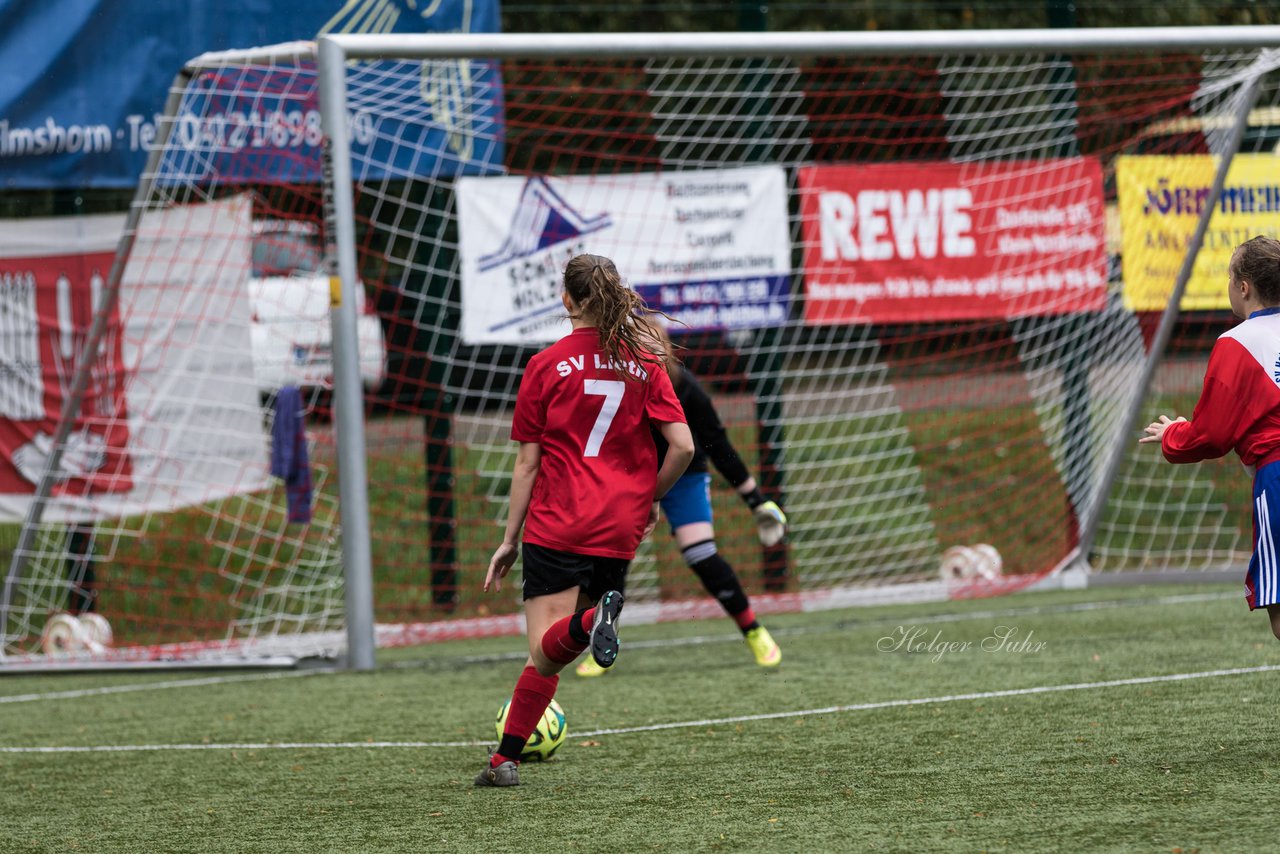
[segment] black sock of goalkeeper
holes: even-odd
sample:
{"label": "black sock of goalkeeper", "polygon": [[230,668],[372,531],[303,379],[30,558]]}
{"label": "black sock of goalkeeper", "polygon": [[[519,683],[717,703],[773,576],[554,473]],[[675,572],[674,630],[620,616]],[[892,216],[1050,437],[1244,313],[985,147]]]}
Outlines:
{"label": "black sock of goalkeeper", "polygon": [[[732,566],[718,554],[715,540],[706,540],[686,547],[682,551],[685,560],[698,576],[707,592],[718,600],[728,614],[736,619],[750,608],[749,601]],[[739,626],[744,633],[757,626],[753,618],[745,627],[739,621]]]}

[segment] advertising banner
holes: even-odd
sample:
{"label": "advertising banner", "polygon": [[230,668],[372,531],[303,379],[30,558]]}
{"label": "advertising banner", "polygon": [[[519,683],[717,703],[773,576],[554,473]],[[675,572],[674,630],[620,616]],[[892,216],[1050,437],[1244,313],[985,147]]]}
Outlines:
{"label": "advertising banner", "polygon": [[814,166],[799,171],[805,279],[805,323],[812,324],[929,322],[1053,314],[1102,308],[1106,298],[1104,211],[1101,169],[1096,160],[1078,158],[1052,161],[955,164],[947,162]]}
{"label": "advertising banner", "polygon": [[592,177],[520,177],[464,178],[457,183],[462,281],[462,336],[465,343],[543,343],[556,340],[571,330],[560,297],[564,265],[574,256],[586,252],[613,258],[623,279],[649,302],[681,322],[670,327],[672,332],[772,327],[786,323],[789,309],[790,256],[785,175],[781,167],[751,167],[738,169]]}
{"label": "advertising banner", "polygon": [[[0,19],[5,28],[0,55],[0,188],[130,187],[136,184],[156,135],[158,119],[175,76],[187,61],[204,52],[289,42],[331,33],[495,32],[500,28],[498,0],[231,0],[192,3],[187,0],[0,0]],[[380,79],[386,103],[395,103],[396,118],[354,107],[350,119],[354,156],[367,158],[373,170],[420,175],[488,174],[503,162],[501,73],[495,63],[462,60],[394,64]],[[176,131],[179,142],[206,171],[211,165],[201,161],[214,149],[236,159],[225,177],[235,180],[312,182],[319,176],[319,117],[314,68],[287,72],[262,68],[203,75],[182,107]],[[249,91],[271,94],[255,101]],[[375,125],[384,150],[376,150]],[[425,113],[428,125],[411,119]]]}
{"label": "advertising banner", "polygon": [[[1208,155],[1126,156],[1116,159],[1116,176],[1122,237],[1123,302],[1132,311],[1163,311],[1171,294],[1188,245],[1206,203],[1216,167],[1216,159]],[[1181,310],[1229,310],[1227,293],[1228,265],[1235,247],[1258,234],[1280,239],[1280,180],[1276,179],[1280,158],[1271,154],[1238,154],[1230,165],[1222,195],[1210,218],[1207,231],[1181,304]]]}
{"label": "advertising banner", "polygon": [[[0,519],[12,521],[19,517],[4,498],[33,493],[52,448],[52,440],[96,307],[101,304],[105,281],[124,220],[123,215],[69,219],[34,219],[6,223],[0,248],[0,492]],[[64,475],[57,484],[57,494],[85,494],[91,491],[126,492],[132,487],[127,420],[111,415],[127,412],[121,380],[123,361],[119,311],[112,312],[97,358],[82,410],[85,414],[73,429],[61,462]]]}
{"label": "advertising banner", "polygon": [[[0,233],[0,522],[21,521],[47,463],[58,421],[81,358],[91,358],[87,391],[56,472],[47,520],[84,522],[151,511],[163,511],[266,488],[268,453],[253,372],[248,278],[251,235],[249,198],[242,196],[206,205],[180,206],[144,216],[117,303],[95,354],[83,352],[96,308],[102,304],[106,280],[124,223],[123,215],[7,221]],[[207,264],[201,258],[243,258],[243,263]]]}

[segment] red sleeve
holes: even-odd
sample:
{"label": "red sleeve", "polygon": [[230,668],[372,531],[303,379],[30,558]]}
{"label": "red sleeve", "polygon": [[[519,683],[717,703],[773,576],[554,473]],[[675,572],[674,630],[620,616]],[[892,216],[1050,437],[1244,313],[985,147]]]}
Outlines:
{"label": "red sleeve", "polygon": [[511,439],[520,442],[541,442],[546,422],[546,403],[543,391],[543,374],[535,357],[528,365],[521,380],[512,424]]}
{"label": "red sleeve", "polygon": [[652,379],[649,384],[650,388],[646,405],[646,414],[651,422],[658,423],[687,422],[683,409],[678,399],[666,370],[659,366],[651,370]]}
{"label": "red sleeve", "polygon": [[1201,394],[1189,421],[1171,423],[1162,436],[1162,450],[1167,460],[1176,463],[1190,463],[1224,456],[1239,444],[1248,428],[1257,418],[1254,405],[1259,396],[1251,394],[1249,386],[1255,375],[1262,376],[1253,360],[1236,340],[1219,338],[1211,352]]}

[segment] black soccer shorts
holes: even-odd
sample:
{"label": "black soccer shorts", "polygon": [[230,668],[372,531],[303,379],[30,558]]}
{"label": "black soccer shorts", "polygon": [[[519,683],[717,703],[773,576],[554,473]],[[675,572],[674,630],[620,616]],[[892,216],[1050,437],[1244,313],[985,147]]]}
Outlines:
{"label": "black soccer shorts", "polygon": [[582,589],[590,600],[596,600],[609,590],[624,592],[626,574],[630,561],[625,559],[571,553],[526,542],[522,544],[523,568],[523,600],[556,593],[575,587]]}

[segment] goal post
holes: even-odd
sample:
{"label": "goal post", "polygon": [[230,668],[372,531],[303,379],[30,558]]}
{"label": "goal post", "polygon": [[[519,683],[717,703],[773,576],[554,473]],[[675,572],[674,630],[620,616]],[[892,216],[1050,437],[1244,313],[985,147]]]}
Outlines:
{"label": "goal post", "polygon": [[[1270,177],[1280,139],[1279,27],[931,32],[352,36],[196,57],[178,77],[122,237],[109,299],[70,313],[52,335],[0,328],[6,354],[38,348],[49,388],[82,389],[84,402],[8,441],[25,449],[28,477],[9,490],[26,512],[6,574],[1,668],[157,660],[209,664],[321,655],[372,668],[375,646],[520,631],[518,596],[481,596],[478,587],[503,525],[514,453],[509,423],[524,364],[567,327],[557,300],[562,264],[580,250],[613,256],[629,285],[679,321],[670,330],[752,472],[793,523],[783,547],[761,548],[748,510],[716,474],[711,491],[719,551],[736,567],[759,613],[1001,594],[1083,567],[1093,578],[1230,569],[1248,556],[1248,482],[1230,462],[1175,468],[1136,443],[1137,427],[1157,412],[1189,414],[1212,340],[1227,327],[1223,260],[1243,232],[1280,234],[1280,192]],[[663,524],[636,557],[627,582],[631,622],[719,615]],[[115,634],[108,646],[64,618],[72,594],[86,589]],[[61,315],[37,272],[30,302],[10,316]]]}
{"label": "goal post", "polygon": [[[357,273],[354,207],[349,169],[334,164],[350,164],[344,87],[319,85],[324,154],[324,188],[329,197],[326,204],[334,264],[332,285],[337,284],[332,314],[333,352],[334,415],[338,431],[338,451],[343,529],[343,561],[347,611],[348,667],[365,670],[375,667],[374,611],[367,480],[363,388],[359,364],[359,345],[355,314],[356,294],[361,285]],[[340,51],[331,43],[322,39],[318,50],[321,69],[344,62]]]}

